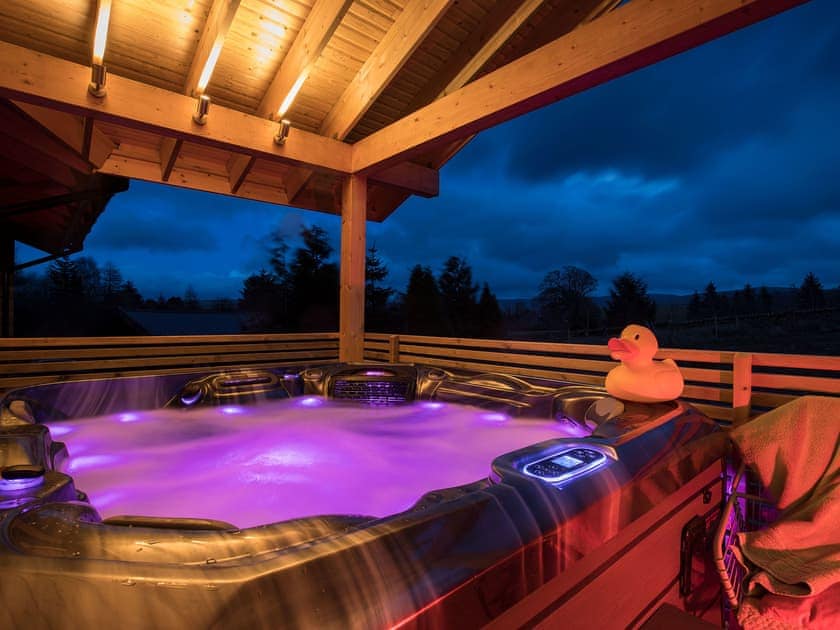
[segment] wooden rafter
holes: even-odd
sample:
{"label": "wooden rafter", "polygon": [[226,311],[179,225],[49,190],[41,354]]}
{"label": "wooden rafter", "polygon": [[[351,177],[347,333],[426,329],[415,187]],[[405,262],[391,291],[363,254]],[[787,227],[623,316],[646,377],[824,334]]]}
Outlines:
{"label": "wooden rafter", "polygon": [[[325,136],[339,140],[343,140],[363,116],[452,4],[453,0],[411,0],[357,73],[322,123],[320,133]],[[287,189],[291,199],[295,199],[298,193],[308,182],[312,173],[305,170],[293,174],[288,178]]]}
{"label": "wooden rafter", "polygon": [[213,0],[198,43],[190,65],[184,87],[185,95],[195,95],[199,92],[198,85],[201,74],[212,54],[218,56],[222,45],[240,4],[240,0]]}
{"label": "wooden rafter", "polygon": [[90,71],[87,67],[0,41],[0,97],[47,106],[57,110],[112,122],[136,129],[222,149],[256,156],[263,159],[303,166],[332,173],[349,173],[352,149],[349,145],[298,129],[293,130],[284,146],[277,146],[273,140],[276,130],[276,122],[215,105],[206,125],[200,126],[192,122],[195,99],[112,74],[108,75],[108,96],[102,99],[91,98],[82,88],[88,84]]}
{"label": "wooden rafter", "polygon": [[261,116],[270,116],[276,112],[295,84],[318,58],[329,41],[351,4],[354,0],[316,0],[295,40],[284,58],[278,71],[260,102],[257,113]]}
{"label": "wooden rafter", "polygon": [[14,102],[15,107],[42,126],[48,132],[78,154],[82,160],[97,168],[108,158],[115,147],[114,142],[95,127],[92,120],[48,108],[21,102]]}
{"label": "wooden rafter", "polygon": [[477,80],[354,144],[353,172],[366,173],[404,161],[428,148],[465,137],[543,106],[646,66],[803,3],[808,0],[650,0],[646,2],[631,2],[567,34],[553,42]]}

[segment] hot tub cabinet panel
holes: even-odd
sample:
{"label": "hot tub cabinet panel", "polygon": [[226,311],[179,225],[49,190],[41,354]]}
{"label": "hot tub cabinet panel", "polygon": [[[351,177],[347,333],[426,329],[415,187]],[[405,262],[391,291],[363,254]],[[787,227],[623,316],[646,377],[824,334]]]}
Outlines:
{"label": "hot tub cabinet panel", "polygon": [[[345,516],[313,517],[239,530],[224,529],[226,524],[151,520],[122,523],[103,522],[90,504],[76,499],[69,476],[48,470],[47,474],[63,493],[0,508],[0,627],[40,628],[117,625],[124,628],[196,627],[334,628],[527,626],[545,622],[566,627],[620,627],[641,623],[660,601],[675,601],[680,529],[693,516],[710,514],[720,503],[720,464],[725,438],[713,423],[686,405],[676,402],[642,428],[638,409],[605,423],[601,437],[559,438],[497,457],[490,478],[462,486],[429,492],[409,511],[379,519]],[[583,444],[611,453],[606,464],[571,481],[553,485],[523,473],[525,462]]]}

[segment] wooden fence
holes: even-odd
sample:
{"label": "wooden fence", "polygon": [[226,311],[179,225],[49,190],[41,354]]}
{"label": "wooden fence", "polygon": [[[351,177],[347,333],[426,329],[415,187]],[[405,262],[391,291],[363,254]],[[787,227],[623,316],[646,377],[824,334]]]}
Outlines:
{"label": "wooden fence", "polygon": [[47,382],[100,378],[195,372],[207,369],[225,369],[248,366],[269,366],[298,365],[338,360],[338,333],[230,335],[154,336],[133,337],[19,338],[0,339],[0,391]]}
{"label": "wooden fence", "polygon": [[[278,366],[333,362],[338,360],[338,333],[308,333],[298,334],[148,337],[62,338],[0,338],[0,391],[39,383],[96,378],[191,372],[249,366]],[[713,418],[736,422],[807,393],[840,396],[840,357],[675,349],[661,349],[656,358],[672,358],[679,363],[686,381],[684,397]],[[507,373],[601,385],[607,372],[616,365],[605,345],[466,339],[367,333],[365,337],[365,360],[407,362],[451,368]]]}
{"label": "wooden fence", "polygon": [[[679,364],[686,382],[683,397],[709,416],[725,421],[736,422],[805,394],[840,395],[840,357],[678,349],[660,349],[656,359],[671,358]],[[407,335],[394,335],[367,333],[365,337],[365,358],[369,360],[421,363],[434,366],[516,374],[599,385],[603,385],[606,373],[616,365],[605,345],[567,344],[557,343],[447,338]]]}

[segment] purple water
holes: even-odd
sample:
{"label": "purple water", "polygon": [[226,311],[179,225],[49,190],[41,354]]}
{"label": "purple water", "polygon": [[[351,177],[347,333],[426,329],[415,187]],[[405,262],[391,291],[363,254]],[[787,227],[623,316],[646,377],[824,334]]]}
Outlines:
{"label": "purple water", "polygon": [[381,517],[408,509],[427,491],[473,482],[488,476],[491,462],[498,455],[553,437],[581,436],[571,427],[548,420],[513,419],[503,414],[448,403],[422,402],[396,407],[374,407],[350,405],[317,398],[300,398],[252,406],[154,410],[53,423],[50,428],[55,439],[65,441],[71,456],[65,468],[103,517],[122,514],[219,519],[244,528],[298,517],[326,514],[361,514]]}

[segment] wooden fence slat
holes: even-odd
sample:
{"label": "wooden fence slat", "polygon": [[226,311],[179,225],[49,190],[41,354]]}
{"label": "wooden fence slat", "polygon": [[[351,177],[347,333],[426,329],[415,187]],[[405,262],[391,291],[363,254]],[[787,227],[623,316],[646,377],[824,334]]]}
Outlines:
{"label": "wooden fence slat", "polygon": [[757,353],[753,355],[753,366],[758,367],[792,368],[796,369],[815,370],[840,371],[840,357],[836,356],[812,355],[795,355],[777,354]]}
{"label": "wooden fence slat", "polygon": [[19,347],[48,347],[52,348],[67,347],[150,345],[156,344],[165,345],[184,343],[196,343],[200,344],[238,342],[254,343],[276,341],[315,340],[333,340],[338,341],[338,333],[328,332],[319,333],[259,334],[197,335],[173,336],[138,336],[116,337],[48,337],[26,338],[0,338],[0,349]]}
{"label": "wooden fence slat", "polygon": [[124,357],[137,357],[202,355],[241,352],[263,352],[287,350],[319,350],[337,348],[336,341],[326,340],[322,342],[314,341],[297,343],[285,342],[269,342],[245,344],[179,345],[140,347],[76,348],[25,350],[13,350],[3,351],[0,355],[4,361],[11,362],[25,360],[33,360],[52,361],[60,359],[83,359],[87,358],[100,359]]}
{"label": "wooden fence slat", "polygon": [[132,359],[112,359],[57,362],[38,362],[13,365],[14,373],[23,374],[49,373],[53,374],[70,373],[94,373],[111,370],[130,370],[134,368],[189,366],[215,365],[259,361],[263,363],[271,361],[281,361],[285,358],[295,359],[336,357],[337,353],[331,349],[318,351],[310,350],[304,352],[256,353],[223,354]]}
{"label": "wooden fence slat", "polygon": [[803,376],[797,375],[773,374],[757,372],[752,375],[753,387],[782,390],[840,394],[840,379],[836,378]]}

